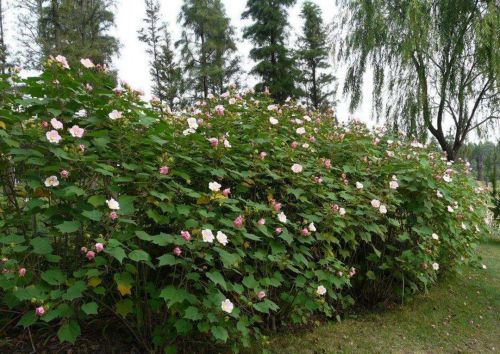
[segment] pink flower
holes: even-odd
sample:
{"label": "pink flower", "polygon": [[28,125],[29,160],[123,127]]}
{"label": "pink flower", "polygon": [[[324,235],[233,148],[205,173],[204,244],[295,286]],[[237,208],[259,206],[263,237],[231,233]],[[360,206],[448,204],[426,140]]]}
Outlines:
{"label": "pink flower", "polygon": [[291,144],[292,149],[296,149],[298,146],[299,145],[297,141],[293,141]]}
{"label": "pink flower", "polygon": [[239,215],[234,221],[234,223],[233,221],[235,227],[237,228],[241,228],[243,224],[244,220],[243,216]]}
{"label": "pink flower", "polygon": [[390,188],[391,189],[396,190],[399,186],[398,182],[393,180],[392,182],[391,180],[389,184]]}
{"label": "pink flower", "polygon": [[295,173],[299,173],[303,171],[303,169],[302,165],[296,163],[292,165],[291,170]]}
{"label": "pink flower", "polygon": [[87,147],[83,144],[80,144],[79,147],[81,152],[84,152],[86,148]]}
{"label": "pink flower", "polygon": [[219,142],[217,138],[212,138],[208,139],[212,147],[217,147]]}
{"label": "pink flower", "polygon": [[317,184],[321,184],[323,181],[321,177],[317,176],[314,177],[314,182]]}
{"label": "pink flower", "polygon": [[19,278],[20,277],[24,277],[26,273],[26,268],[20,268],[18,271]]}
{"label": "pink flower", "polygon": [[46,129],[47,128],[49,127],[49,123],[46,121],[42,121],[41,126],[42,124],[42,127]]}
{"label": "pink flower", "polygon": [[185,230],[181,231],[181,235],[184,240],[189,241],[191,240],[191,236],[189,232],[187,231],[183,231]]}
{"label": "pink flower", "polygon": [[68,69],[70,68],[68,63],[66,57],[62,56],[63,55],[59,55],[57,56],[56,56],[55,60],[63,66],[63,68]]}
{"label": "pink flower", "polygon": [[104,249],[104,245],[101,243],[96,243],[94,247],[95,247],[97,253],[99,253],[103,251]]}
{"label": "pink flower", "polygon": [[331,161],[330,159],[326,159],[325,161],[324,159],[324,167],[327,169],[331,169]]}
{"label": "pink flower", "polygon": [[258,292],[257,297],[261,300],[265,298],[266,296],[266,295],[265,291],[262,291],[262,290]]}
{"label": "pink flower", "polygon": [[333,204],[331,207],[332,211],[335,213],[337,213],[339,210],[339,206],[337,204]]}
{"label": "pink flower", "polygon": [[231,189],[229,188],[227,188],[222,191],[222,192],[225,197],[228,198],[231,193]]}
{"label": "pink flower", "polygon": [[279,212],[281,210],[282,204],[280,203],[273,203],[273,209],[277,212]]}
{"label": "pink flower", "polygon": [[57,131],[58,130],[51,130],[46,133],[46,137],[49,142],[54,144],[58,144],[62,138],[61,137]]}
{"label": "pink flower", "polygon": [[35,312],[36,316],[40,317],[44,315],[45,311],[44,307],[42,306],[35,308]]}
{"label": "pink flower", "polygon": [[278,234],[282,233],[283,229],[282,227],[277,227],[275,230],[276,234]]}
{"label": "pink flower", "polygon": [[56,119],[57,118],[52,118],[50,122],[53,128],[57,130],[63,129],[63,123]]}
{"label": "pink flower", "polygon": [[225,112],[224,106],[220,105],[217,105],[215,108],[215,110],[216,114],[220,116],[224,115],[224,110]]}
{"label": "pink flower", "polygon": [[163,175],[167,175],[169,172],[169,167],[167,166],[163,166],[159,168],[159,173]]}
{"label": "pink flower", "polygon": [[261,225],[265,225],[266,221],[264,218],[262,218],[258,220],[258,224]]}
{"label": "pink flower", "polygon": [[304,236],[308,236],[310,232],[309,232],[308,228],[304,228],[301,230],[301,234]]}
{"label": "pink flower", "polygon": [[109,213],[109,217],[111,220],[115,220],[119,217],[117,212],[115,211],[113,211]]}
{"label": "pink flower", "polygon": [[180,248],[179,247],[175,247],[173,251],[173,254],[176,256],[180,256],[182,252]]}
{"label": "pink flower", "polygon": [[78,125],[74,125],[72,128],[68,129],[68,130],[72,137],[77,138],[82,138],[85,132],[85,130],[84,129],[79,127]]}
{"label": "pink flower", "polygon": [[114,88],[113,91],[114,92],[116,96],[121,96],[123,92],[123,88],[120,86],[118,86]]}
{"label": "pink flower", "polygon": [[261,151],[263,152],[260,152],[260,158],[263,159],[267,156],[267,153],[265,151]]}
{"label": "pink flower", "polygon": [[86,257],[89,261],[95,258],[95,252],[91,251],[89,251],[86,253]]}
{"label": "pink flower", "polygon": [[61,178],[65,179],[69,176],[69,172],[66,170],[62,170],[61,172],[60,170],[60,174]]}
{"label": "pink flower", "polygon": [[312,135],[309,139],[310,142],[314,143],[316,140],[317,139],[313,136]]}

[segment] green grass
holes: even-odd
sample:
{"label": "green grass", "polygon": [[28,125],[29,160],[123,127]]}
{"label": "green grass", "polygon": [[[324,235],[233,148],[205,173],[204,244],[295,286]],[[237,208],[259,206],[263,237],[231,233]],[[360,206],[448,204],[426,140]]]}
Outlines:
{"label": "green grass", "polygon": [[483,244],[480,251],[487,269],[464,269],[463,274],[444,279],[425,294],[419,295],[402,306],[397,305],[390,309],[386,309],[379,313],[362,314],[357,318],[346,319],[340,323],[332,322],[291,334],[273,336],[266,347],[273,353],[423,353],[491,353],[500,351],[500,241],[496,239]]}

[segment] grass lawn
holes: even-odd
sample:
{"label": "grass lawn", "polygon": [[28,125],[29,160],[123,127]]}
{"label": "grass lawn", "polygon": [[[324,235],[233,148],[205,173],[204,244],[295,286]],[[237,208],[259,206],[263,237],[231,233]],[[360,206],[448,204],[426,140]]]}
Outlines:
{"label": "grass lawn", "polygon": [[363,314],[356,318],[347,319],[340,323],[333,322],[298,333],[274,336],[270,338],[269,350],[273,353],[485,353],[500,352],[500,240],[496,239],[482,244],[481,251],[487,270],[466,268],[462,274],[442,280],[439,284],[431,288],[427,294],[421,294],[403,306],[399,306],[376,313]]}

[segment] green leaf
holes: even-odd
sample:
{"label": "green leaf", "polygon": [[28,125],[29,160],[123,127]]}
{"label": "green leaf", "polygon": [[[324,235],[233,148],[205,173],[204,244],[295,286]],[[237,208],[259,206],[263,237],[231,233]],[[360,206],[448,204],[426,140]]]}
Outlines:
{"label": "green leaf", "polygon": [[80,327],[78,323],[76,321],[72,320],[69,323],[62,325],[59,329],[57,333],[59,340],[62,342],[66,341],[72,344],[74,344],[77,338],[81,333]]}
{"label": "green leaf", "polygon": [[198,308],[197,308],[193,306],[190,306],[185,310],[184,314],[184,318],[194,321],[197,321],[203,318],[203,317],[199,312]]}
{"label": "green leaf", "polygon": [[60,232],[65,233],[72,233],[78,230],[80,230],[79,229],[81,225],[78,221],[66,221],[61,224],[57,225],[56,228],[59,229]]}
{"label": "green leaf", "polygon": [[30,310],[30,311],[24,314],[21,318],[17,324],[18,326],[22,326],[25,328],[29,327],[31,325],[37,321],[37,317],[35,311],[36,310]]}
{"label": "green leaf", "polygon": [[117,313],[121,315],[122,317],[126,317],[128,314],[132,313],[134,304],[132,300],[128,298],[124,299],[123,299],[116,304],[116,309]]}
{"label": "green leaf", "polygon": [[87,201],[93,206],[97,208],[98,207],[104,205],[105,201],[106,201],[106,197],[102,195],[95,195],[90,197],[89,197]]}
{"label": "green leaf", "polygon": [[36,237],[31,240],[30,243],[33,247],[33,252],[37,254],[50,254],[53,250],[48,238],[44,237]]}
{"label": "green leaf", "polygon": [[142,250],[135,250],[131,252],[130,252],[128,256],[130,259],[137,262],[142,261],[150,261],[150,257],[148,253]]}
{"label": "green leaf", "polygon": [[209,272],[207,272],[206,275],[209,279],[217,285],[219,285],[225,290],[227,290],[227,285],[222,275],[219,271],[213,270],[215,271]]}
{"label": "green leaf", "polygon": [[114,246],[116,247],[109,247],[105,248],[105,253],[106,253],[112,256],[118,260],[121,264],[126,255],[126,254],[123,248],[118,246]]}
{"label": "green leaf", "polygon": [[226,342],[228,338],[228,334],[227,330],[223,327],[219,326],[214,326],[216,327],[212,327],[211,331],[214,338],[220,341],[225,342]]}
{"label": "green leaf", "polygon": [[159,264],[157,265],[161,266],[170,265],[168,266],[174,265],[178,263],[178,261],[174,255],[168,253],[164,255],[159,257],[158,256]]}
{"label": "green leaf", "polygon": [[196,303],[196,297],[184,289],[179,289],[173,286],[174,285],[169,285],[161,291],[159,297],[164,299],[167,303],[169,307],[177,303],[181,303],[186,300],[192,303]]}
{"label": "green leaf", "polygon": [[45,271],[41,274],[41,278],[49,284],[52,285],[58,285],[62,284],[66,280],[66,276],[58,269],[53,269]]}
{"label": "green leaf", "polygon": [[71,301],[72,300],[82,297],[82,294],[85,289],[86,291],[86,286],[85,282],[81,281],[76,281],[72,286],[68,288],[66,293],[67,294],[63,295],[63,299]]}
{"label": "green leaf", "polygon": [[102,216],[102,214],[99,210],[95,209],[94,210],[88,211],[83,211],[82,214],[84,216],[91,220],[96,221],[100,221]]}
{"label": "green leaf", "polygon": [[81,306],[82,311],[86,313],[88,315],[97,315],[98,313],[98,307],[97,303],[93,302],[89,302]]}

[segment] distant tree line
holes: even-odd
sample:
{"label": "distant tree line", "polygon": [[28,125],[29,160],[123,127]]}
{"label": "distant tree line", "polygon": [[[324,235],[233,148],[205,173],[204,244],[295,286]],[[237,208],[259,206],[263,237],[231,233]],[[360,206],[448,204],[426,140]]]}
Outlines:
{"label": "distant tree line", "polygon": [[[178,98],[202,99],[223,93],[231,82],[239,82],[243,71],[253,74],[259,80],[254,88],[258,91],[268,90],[276,102],[283,102],[290,96],[302,100],[311,109],[326,109],[334,104],[336,81],[332,68],[332,61],[347,66],[343,92],[350,100],[350,110],[357,109],[362,99],[362,87],[369,68],[373,71],[373,111],[389,130],[405,132],[409,139],[425,142],[434,139],[450,160],[456,160],[472,132],[498,132],[500,115],[500,2],[491,0],[337,0],[339,12],[329,27],[323,22],[321,10],[312,0],[304,0],[300,14],[304,24],[295,43],[290,40],[289,8],[296,4],[297,0],[247,0],[242,17],[251,21],[243,31],[243,37],[253,44],[250,55],[255,64],[249,71],[242,67],[237,48],[238,37],[227,14],[222,0],[184,0],[177,21],[182,30],[180,38],[171,38],[168,24],[163,19],[159,0],[143,0],[147,9],[137,36],[147,47],[153,94],[165,105],[184,104]],[[15,62],[37,69],[51,55],[63,54],[72,63],[85,56],[97,63],[109,64],[119,50],[119,42],[109,31],[114,25],[116,0],[34,0],[12,1],[9,10],[18,13],[17,36],[21,45],[19,53],[9,53],[5,40],[4,12],[6,0],[0,0],[0,67],[1,73]]]}

